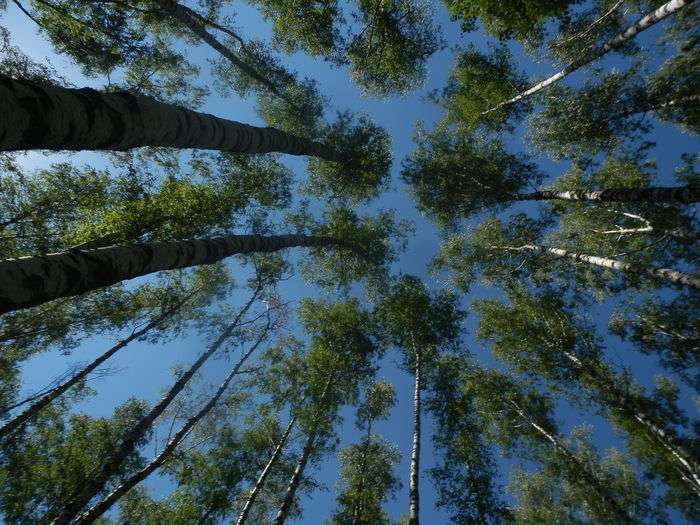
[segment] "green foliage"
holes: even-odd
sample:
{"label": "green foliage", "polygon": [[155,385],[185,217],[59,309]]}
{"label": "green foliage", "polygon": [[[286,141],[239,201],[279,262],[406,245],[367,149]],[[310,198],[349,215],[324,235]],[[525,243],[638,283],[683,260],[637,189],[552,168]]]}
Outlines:
{"label": "green foliage", "polygon": [[[47,512],[49,516],[61,509],[67,498],[80,489],[92,473],[118,445],[123,435],[145,414],[147,407],[144,402],[131,399],[116,408],[111,418],[94,418],[80,414],[68,415],[66,407],[51,406],[45,409],[21,438],[2,445],[0,461],[0,508],[7,523],[39,523]],[[133,452],[122,464],[106,488],[105,493],[112,489],[122,476],[129,475],[144,465],[144,458],[137,452]],[[137,445],[144,445],[150,436],[144,436]]]}
{"label": "green foliage", "polygon": [[429,3],[419,0],[359,0],[358,5],[362,30],[353,36],[347,47],[346,55],[350,65],[350,74],[353,79],[367,93],[375,96],[402,95],[414,90],[423,83],[426,71],[425,64],[428,58],[442,46],[439,29],[433,21],[434,11]]}
{"label": "green foliage", "polygon": [[385,130],[375,124],[366,116],[355,117],[349,113],[340,113],[336,121],[322,130],[320,138],[324,145],[337,152],[338,161],[329,161],[317,158],[308,158],[309,177],[307,187],[311,194],[319,198],[326,197],[334,201],[357,203],[377,197],[385,188],[391,165],[390,140]]}
{"label": "green foliage", "polygon": [[302,275],[307,280],[329,289],[346,288],[354,282],[366,279],[372,282],[381,282],[387,278],[389,268],[405,245],[405,239],[411,227],[406,221],[395,222],[393,212],[384,211],[368,217],[360,217],[348,208],[330,208],[323,213],[323,222],[317,222],[305,211],[290,214],[287,221],[303,232],[315,235],[330,236],[343,241],[339,246],[309,249],[310,258],[300,263]]}
{"label": "green foliage", "polygon": [[382,293],[374,311],[375,315],[388,335],[390,341],[405,353],[407,366],[411,370],[415,353],[422,353],[427,357],[430,353],[438,350],[452,348],[458,345],[461,330],[460,325],[465,313],[457,306],[457,296],[444,290],[432,294],[418,278],[411,276],[402,276]]}
{"label": "green foliage", "polygon": [[439,130],[431,134],[419,133],[416,139],[417,146],[413,153],[404,162],[401,176],[410,186],[418,208],[428,214],[440,227],[455,229],[461,221],[487,208],[505,204],[514,198],[528,185],[538,184],[542,176],[533,164],[524,156],[511,154],[505,150],[501,141],[474,134],[458,133],[453,134]]}
{"label": "green foliage", "polygon": [[529,106],[528,102],[508,105],[485,115],[481,114],[522,91],[528,86],[527,78],[518,71],[508,50],[505,46],[492,47],[488,55],[481,53],[472,46],[458,54],[447,84],[440,93],[433,95],[445,112],[444,119],[445,124],[457,126],[460,130],[469,131],[481,126],[490,131],[511,130],[514,123],[521,119],[527,113]]}
{"label": "green foliage", "polygon": [[471,366],[464,356],[457,354],[444,354],[437,361],[430,375],[427,406],[435,421],[433,440],[438,459],[437,465],[429,471],[438,494],[438,505],[449,511],[452,522],[461,524],[482,523],[487,525],[499,524],[510,515],[505,503],[499,498],[500,491],[496,482],[497,466],[490,446],[483,436],[481,422],[474,412],[473,399],[465,394],[462,389],[463,372]]}
{"label": "green foliage", "polygon": [[453,20],[460,20],[463,31],[475,31],[477,21],[481,22],[487,31],[500,39],[516,38],[523,39],[539,34],[542,30],[543,23],[546,19],[554,17],[559,18],[565,15],[570,4],[577,3],[578,0],[547,0],[543,1],[531,0],[517,0],[505,4],[491,0],[444,0]]}
{"label": "green foliage", "polygon": [[340,451],[339,455],[340,469],[340,493],[337,499],[339,507],[327,523],[334,525],[349,525],[353,523],[360,525],[389,525],[391,521],[381,505],[401,487],[401,482],[393,471],[401,459],[401,455],[395,446],[377,436],[373,436],[372,441],[352,445]]}

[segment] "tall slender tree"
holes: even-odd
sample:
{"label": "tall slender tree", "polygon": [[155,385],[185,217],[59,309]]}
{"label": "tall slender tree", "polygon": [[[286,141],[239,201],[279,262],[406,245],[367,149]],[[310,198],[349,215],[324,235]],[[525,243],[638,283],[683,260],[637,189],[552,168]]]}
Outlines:
{"label": "tall slender tree", "polygon": [[423,376],[435,358],[435,353],[458,343],[460,331],[459,325],[464,313],[456,306],[456,297],[446,292],[431,294],[422,282],[411,276],[402,276],[381,296],[376,308],[375,313],[386,331],[390,341],[400,349],[404,355],[404,366],[414,374],[412,450],[409,478],[409,524],[415,525],[419,524],[419,496],[421,417],[421,391],[425,388]]}

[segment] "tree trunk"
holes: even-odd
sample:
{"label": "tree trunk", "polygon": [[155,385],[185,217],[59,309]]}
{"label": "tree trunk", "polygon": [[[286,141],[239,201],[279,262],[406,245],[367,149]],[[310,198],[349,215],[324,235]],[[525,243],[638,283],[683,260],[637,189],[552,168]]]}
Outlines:
{"label": "tree trunk", "polygon": [[367,430],[360,469],[360,482],[357,490],[359,499],[356,501],[354,506],[351,525],[358,525],[363,505],[364,499],[363,494],[366,476],[367,458],[371,442],[371,436],[372,420],[370,419],[367,425]]}
{"label": "tree trunk", "polygon": [[73,386],[84,379],[99,366],[121,349],[134,340],[138,339],[172,315],[197,292],[193,292],[169,309],[165,310],[161,315],[151,321],[142,329],[134,332],[126,338],[120,341],[69,379],[51,389],[31,405],[0,428],[0,440],[12,433],[29,419]]}
{"label": "tree trunk", "polygon": [[689,185],[678,187],[618,188],[613,188],[596,191],[575,190],[571,191],[554,191],[546,190],[516,195],[513,200],[560,200],[583,201],[612,202],[635,202],[688,204],[700,201],[700,186]]}
{"label": "tree trunk", "polygon": [[295,422],[295,417],[292,417],[284,433],[280,439],[272,455],[257,480],[247,499],[245,504],[236,522],[236,525],[243,525],[247,519],[252,507],[268,476],[281,454],[287,441]]}
{"label": "tree trunk", "polygon": [[0,75],[0,151],[12,151],[37,149],[60,150],[110,150],[117,151],[146,146],[206,149],[246,153],[280,152],[295,155],[310,155],[333,161],[337,159],[337,154],[321,144],[298,137],[273,128],[256,127],[194,111],[123,91],[99,92],[89,88],[75,89],[41,85]]}
{"label": "tree trunk", "polygon": [[262,287],[258,286],[249,300],[232,321],[224,330],[214,343],[198,359],[173,385],[167,393],[124,437],[118,447],[91,479],[86,480],[85,484],[80,492],[73,494],[51,523],[51,525],[68,525],[92,499],[104,489],[105,485],[116,472],[122,463],[134,450],[138,442],[152,425],[156,418],[160,416],[199,369],[223,344],[235,331],[240,321],[250,308],[257,298]]}
{"label": "tree trunk", "polygon": [[575,467],[575,473],[581,476],[582,480],[576,479],[571,480],[580,485],[582,481],[594,490],[599,500],[605,507],[611,515],[614,515],[618,522],[630,525],[635,524],[626,511],[621,508],[609,492],[602,484],[598,478],[589,471],[558,437],[553,435],[539,425],[524,411],[515,402],[511,401],[512,404],[521,418],[541,435],[544,440],[548,441],[563,458]]}
{"label": "tree trunk", "polygon": [[661,425],[657,424],[641,410],[636,402],[609,377],[603,374],[593,364],[585,363],[572,353],[564,351],[564,356],[583,374],[592,380],[598,390],[602,394],[607,391],[611,392],[613,397],[611,401],[601,400],[606,404],[610,405],[606,408],[625,414],[641,424],[643,429],[651,438],[662,446],[673,458],[684,481],[689,484],[692,490],[700,496],[700,466],[693,458],[691,453],[664,430]]}
{"label": "tree trunk", "polygon": [[640,275],[644,274],[665,280],[677,285],[682,285],[689,286],[696,289],[700,289],[700,277],[696,277],[676,270],[665,268],[644,267],[617,260],[573,252],[562,249],[529,244],[516,247],[499,247],[502,249],[513,251],[530,251],[544,253],[549,253],[561,257],[567,257],[576,261],[580,261],[597,266]]}
{"label": "tree trunk", "polygon": [[419,525],[419,475],[420,443],[420,412],[421,408],[420,403],[421,376],[420,363],[420,355],[417,350],[415,353],[415,374],[414,397],[413,432],[413,442],[410,468],[409,491],[409,525]]}
{"label": "tree trunk", "polygon": [[[307,436],[301,455],[286,490],[284,498],[277,515],[272,525],[283,525],[287,518],[293,503],[296,491],[299,485],[309,458],[313,450],[316,435],[322,415],[322,408],[319,408],[319,412],[316,417],[313,427]],[[333,374],[324,386],[319,402],[321,405],[326,396],[333,379]]]}
{"label": "tree trunk", "polygon": [[641,32],[693,2],[693,0],[671,0],[654,11],[643,17],[600,47],[594,48],[563,68],[562,70],[514,97],[481,113],[484,115],[526,98],[555,83],[582,67],[601,57],[611,50],[621,47]]}
{"label": "tree trunk", "polygon": [[196,414],[189,418],[173,437],[169,441],[161,452],[146,466],[124,481],[106,497],[79,516],[73,525],[86,525],[92,523],[103,514],[110,509],[113,504],[135,486],[146,478],[163,464],[167,458],[171,456],[177,446],[181,443],[192,428],[211,411],[224,393],[233,379],[239,372],[240,368],[260,345],[267,335],[267,328],[251,347],[239,360],[226,377],[215,393],[203,407]]}
{"label": "tree trunk", "polygon": [[279,97],[285,99],[279,91],[277,86],[251,66],[242,60],[232,51],[227,47],[220,43],[214,36],[207,32],[204,26],[204,21],[201,15],[173,0],[157,0],[157,3],[172,17],[179,21],[204,42],[228,60],[236,67],[250,77],[266,87],[271,92]]}
{"label": "tree trunk", "polygon": [[23,257],[0,261],[0,314],[33,306],[61,297],[71,296],[114,284],[124,280],[160,271],[214,263],[232,255],[260,252],[272,252],[291,247],[317,247],[343,244],[334,238],[296,235],[262,236],[252,235],[232,235],[218,238],[183,241],[155,242],[142,244],[120,245],[88,250],[71,250],[47,255]]}

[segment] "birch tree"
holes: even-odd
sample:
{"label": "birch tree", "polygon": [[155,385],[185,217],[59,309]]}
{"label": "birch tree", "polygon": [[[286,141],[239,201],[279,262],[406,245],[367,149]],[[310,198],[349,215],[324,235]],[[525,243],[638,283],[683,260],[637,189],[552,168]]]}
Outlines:
{"label": "birch tree", "polygon": [[134,451],[138,442],[149,430],[155,421],[168,407],[198,370],[240,330],[240,325],[250,309],[264,292],[266,288],[274,284],[279,275],[271,274],[258,274],[252,284],[253,290],[250,298],[221,332],[219,336],[177,380],[153,408],[148,411],[132,428],[121,437],[113,453],[106,457],[104,462],[97,471],[84,482],[83,486],[70,495],[60,509],[52,510],[46,517],[56,524],[68,523],[79,515],[81,511],[93,498],[104,490],[106,484],[115,474],[126,457]]}
{"label": "birch tree", "polygon": [[384,382],[374,382],[365,389],[365,397],[357,409],[355,427],[364,434],[362,440],[340,451],[339,458],[341,465],[340,485],[341,491],[337,498],[337,508],[330,522],[336,524],[358,525],[371,523],[388,524],[389,518],[382,509],[382,505],[400,486],[400,482],[393,472],[394,467],[400,460],[400,455],[397,449],[381,437],[372,433],[372,428],[375,423],[387,417],[395,402],[395,393],[392,385]]}
{"label": "birch tree", "polygon": [[146,146],[207,149],[247,153],[283,152],[295,155],[317,155],[333,161],[337,155],[320,144],[270,128],[260,128],[167,104],[128,92],[103,92],[63,88],[55,85],[41,86],[3,76],[0,83],[0,110],[6,115],[1,132],[0,151],[12,151],[34,149],[69,150],[122,150]]}
{"label": "birch tree", "polygon": [[592,213],[612,202],[683,206],[700,201],[700,186],[692,183],[677,187],[655,186],[642,161],[622,152],[608,158],[596,168],[586,170],[576,166],[546,187],[539,188],[545,176],[526,155],[508,153],[499,139],[487,139],[477,135],[453,134],[442,131],[417,136],[417,148],[403,164],[402,177],[409,185],[419,208],[427,213],[440,225],[450,227],[483,211],[499,211],[508,205],[521,201],[578,201],[597,206]]}
{"label": "birch tree", "polygon": [[403,354],[405,368],[414,374],[413,403],[412,451],[409,475],[409,525],[419,525],[419,489],[421,432],[421,393],[425,386],[422,377],[429,369],[437,351],[457,343],[460,331],[459,324],[464,314],[457,307],[455,297],[446,292],[432,295],[421,281],[411,276],[402,276],[382,295],[376,309],[376,315],[384,327],[391,341]]}
{"label": "birch tree", "polygon": [[[695,439],[677,430],[688,422],[675,403],[674,390],[662,382],[663,389],[653,396],[648,396],[625,374],[616,373],[605,361],[598,346],[581,320],[577,320],[562,306],[562,301],[550,293],[533,298],[515,289],[510,295],[513,304],[509,306],[499,301],[481,301],[475,306],[481,317],[478,334],[481,339],[493,341],[493,352],[520,372],[535,377],[541,376],[559,385],[575,396],[577,387],[581,389],[583,396],[597,404],[619,426],[627,433],[634,454],[653,472],[662,478],[674,494],[676,505],[690,516],[694,514],[694,501],[698,492],[698,463],[694,453]],[[507,324],[498,319],[508,319]]]}
{"label": "birch tree", "polygon": [[136,277],[160,271],[213,263],[235,254],[266,253],[296,246],[322,246],[337,245],[340,241],[330,237],[314,237],[294,235],[274,236],[241,235],[198,240],[122,245],[89,250],[75,250],[42,256],[6,260],[0,263],[0,288],[3,294],[0,300],[0,312],[6,312],[40,304],[52,299],[74,295]]}
{"label": "birch tree", "polygon": [[497,110],[504,106],[515,103],[532,95],[559,81],[579,69],[600,58],[610,51],[623,46],[638,34],[664,19],[676,13],[694,1],[692,0],[671,0],[641,18],[601,46],[592,48],[572,62],[566,65],[562,70],[509,99],[489,109],[485,113]]}

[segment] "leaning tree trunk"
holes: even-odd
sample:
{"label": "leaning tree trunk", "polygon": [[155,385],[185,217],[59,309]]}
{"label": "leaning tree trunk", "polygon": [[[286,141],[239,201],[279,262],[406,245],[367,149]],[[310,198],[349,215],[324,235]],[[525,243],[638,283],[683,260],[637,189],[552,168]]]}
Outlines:
{"label": "leaning tree trunk", "polygon": [[156,470],[168,459],[194,426],[211,411],[224,393],[233,379],[239,372],[241,367],[259,346],[267,335],[268,326],[248,351],[244,353],[221,384],[215,393],[209,400],[196,414],[189,418],[173,437],[169,441],[161,452],[147,465],[124,481],[108,495],[81,515],[74,521],[73,525],[86,525],[92,523],[110,509],[112,505],[130,490]]}
{"label": "leaning tree trunk", "polygon": [[[288,516],[295,498],[296,491],[300,483],[307,463],[313,451],[316,436],[322,415],[322,413],[317,413],[313,426],[308,434],[302,452],[284,495],[284,499],[274,520],[273,525],[283,525]],[[324,386],[324,388],[318,402],[319,405],[323,403],[333,379],[332,374]],[[319,411],[322,412],[322,407],[319,407]]]}
{"label": "leaning tree trunk", "polygon": [[230,120],[220,118],[124,91],[100,92],[88,88],[78,89],[41,85],[0,75],[0,151],[12,151],[37,149],[60,150],[125,150],[136,147],[151,146],[206,149],[246,153],[280,152],[295,155],[309,155],[332,161],[337,160],[337,154],[322,144],[298,137],[273,128],[256,127]]}
{"label": "leaning tree trunk", "polygon": [[420,412],[421,408],[420,401],[421,377],[420,360],[420,355],[417,350],[415,353],[415,373],[414,396],[413,433],[413,442],[410,466],[409,487],[409,525],[419,525],[419,470],[420,448]]}
{"label": "leaning tree trunk", "polygon": [[116,344],[67,380],[51,389],[23,411],[0,428],[0,440],[12,433],[29,419],[36,414],[69,389],[84,379],[99,366],[131,342],[139,338],[150,331],[176,312],[187,301],[197,292],[193,292],[150,322],[142,329],[134,332],[126,338]]}
{"label": "leaning tree trunk", "polygon": [[71,496],[55,518],[51,521],[51,525],[68,525],[92,499],[103,490],[110,478],[116,473],[123,462],[135,449],[139,440],[144,436],[153,423],[166,409],[194,375],[202,366],[223,344],[230,337],[234,334],[239,325],[240,321],[250,308],[257,298],[261,290],[260,284],[245,305],[212,345],[197,360],[185,373],[180,376],[167,393],[124,437],[115,451],[110,455],[97,473],[91,478],[86,481],[82,489]]}
{"label": "leaning tree trunk", "polygon": [[694,0],[671,0],[654,11],[643,17],[600,47],[593,48],[588,53],[584,53],[580,58],[565,66],[562,70],[510,99],[501,103],[481,113],[484,115],[528,97],[557,82],[582,67],[601,57],[612,50],[623,46],[639,33],[678,11]]}
{"label": "leaning tree trunk", "polygon": [[517,247],[508,246],[499,248],[512,251],[529,251],[552,254],[561,257],[566,257],[600,267],[641,275],[645,274],[668,281],[677,285],[685,285],[693,288],[700,289],[700,277],[693,276],[673,269],[641,266],[617,260],[573,252],[567,250],[537,245],[528,244]]}
{"label": "leaning tree trunk", "polygon": [[689,185],[678,187],[617,188],[612,188],[594,191],[579,190],[563,191],[542,190],[530,193],[516,195],[512,200],[561,200],[607,202],[642,202],[654,204],[662,203],[688,204],[700,201],[700,186]]}
{"label": "leaning tree trunk", "polygon": [[657,443],[670,454],[682,478],[700,498],[700,466],[691,453],[675,439],[664,429],[662,424],[656,422],[643,411],[629,394],[620,388],[617,383],[601,371],[599,367],[584,362],[572,353],[564,351],[564,354],[574,367],[591,380],[601,394],[612,392],[612,400],[605,402],[609,404],[608,408],[633,419],[652,440]]}
{"label": "leaning tree trunk", "polygon": [[615,499],[597,477],[587,469],[560,439],[535,422],[532,418],[513,401],[511,402],[519,416],[530,426],[546,441],[550,443],[558,454],[574,467],[575,473],[583,479],[572,479],[577,484],[582,485],[582,481],[595,492],[599,502],[602,503],[609,513],[615,517],[618,523],[633,525],[634,523],[626,511],[621,508]]}
{"label": "leaning tree trunk", "polygon": [[184,241],[156,242],[142,244],[120,245],[88,250],[72,250],[40,256],[22,257],[0,261],[0,314],[41,304],[56,298],[76,295],[125,280],[159,271],[213,263],[235,254],[276,251],[290,247],[318,247],[343,244],[334,238],[296,235],[264,236],[250,235],[233,235],[216,238]]}
{"label": "leaning tree trunk", "polygon": [[239,69],[249,77],[263,85],[271,92],[275,95],[284,99],[276,85],[254,68],[242,60],[230,49],[217,40],[213,35],[206,31],[204,24],[206,23],[203,17],[189,8],[173,0],[157,0],[158,5],[173,18],[177,20],[185,26],[200,39],[225,58],[235,67]]}
{"label": "leaning tree trunk", "polygon": [[267,478],[273,467],[279,459],[288,439],[296,419],[294,415],[290,420],[286,429],[279,441],[273,453],[268,462],[259,476],[245,503],[243,508],[236,522],[236,525],[244,525],[256,500],[258,495],[262,489]]}

